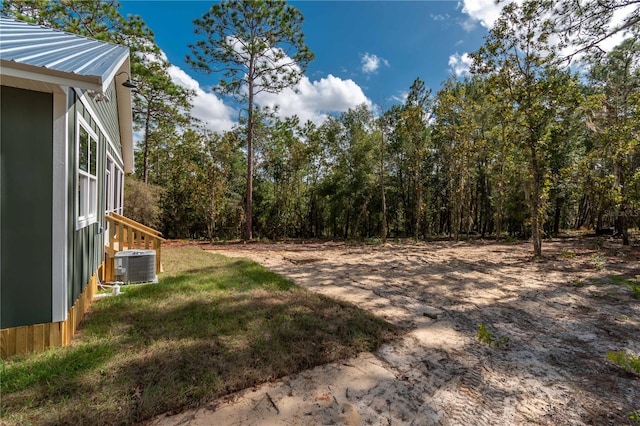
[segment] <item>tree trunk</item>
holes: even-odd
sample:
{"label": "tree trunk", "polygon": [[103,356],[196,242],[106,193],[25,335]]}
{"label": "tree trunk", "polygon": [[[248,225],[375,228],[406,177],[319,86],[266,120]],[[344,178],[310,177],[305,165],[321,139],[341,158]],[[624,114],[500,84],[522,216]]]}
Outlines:
{"label": "tree trunk", "polygon": [[630,241],[629,236],[627,224],[625,219],[623,216],[622,221],[622,232],[623,244],[624,246],[628,246],[630,245]]}
{"label": "tree trunk", "polygon": [[381,196],[382,214],[381,235],[381,239],[382,243],[386,243],[387,233],[387,219],[386,198],[385,193],[384,170],[384,149],[385,145],[384,140],[384,134],[385,133],[381,132],[381,139],[380,162],[380,176]]}
{"label": "tree trunk", "polygon": [[145,133],[144,138],[143,161],[143,180],[144,184],[148,184],[148,167],[149,145],[149,138],[150,114],[150,109],[147,103],[147,112],[145,120]]}
{"label": "tree trunk", "polygon": [[414,226],[413,232],[415,240],[418,240],[420,229],[421,220],[422,212],[422,185],[420,181],[420,174],[418,169],[416,173],[415,179],[416,201],[415,209]]}
{"label": "tree trunk", "polygon": [[626,246],[630,245],[630,242],[628,232],[627,214],[630,214],[627,210],[627,186],[623,172],[624,168],[622,161],[618,161],[616,165],[617,173],[616,171],[617,178],[617,182],[621,190],[621,196],[622,202],[619,203],[619,209],[618,213],[619,223],[619,228],[621,228],[617,231],[621,234],[623,241],[623,245]]}
{"label": "tree trunk", "polygon": [[553,233],[556,237],[559,233],[560,227],[561,214],[562,210],[563,199],[559,197],[556,197],[556,199],[554,217]]}
{"label": "tree trunk", "polygon": [[531,228],[534,254],[537,258],[542,256],[542,244],[540,228],[540,194],[541,178],[539,169],[538,160],[533,147],[531,148],[532,152],[531,165],[533,177],[531,199]]}
{"label": "tree trunk", "polygon": [[[249,80],[248,91],[249,89],[248,106],[247,139],[247,177],[245,219],[245,241],[252,241],[252,205],[253,183],[253,96],[253,81]],[[254,69],[250,69],[250,76]]]}

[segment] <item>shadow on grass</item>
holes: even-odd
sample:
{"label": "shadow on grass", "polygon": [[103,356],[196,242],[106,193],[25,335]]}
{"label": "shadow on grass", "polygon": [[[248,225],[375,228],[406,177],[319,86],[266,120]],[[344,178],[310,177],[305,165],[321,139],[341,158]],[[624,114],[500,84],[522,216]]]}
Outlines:
{"label": "shadow on grass", "polygon": [[159,284],[126,288],[123,296],[104,299],[95,304],[82,332],[71,348],[56,350],[20,361],[6,363],[3,368],[2,411],[9,422],[43,424],[131,424],[168,411],[177,411],[255,385],[316,366],[375,349],[399,333],[393,326],[349,304],[335,301],[307,291],[258,265],[245,260],[216,260],[215,264],[178,271],[162,278]]}

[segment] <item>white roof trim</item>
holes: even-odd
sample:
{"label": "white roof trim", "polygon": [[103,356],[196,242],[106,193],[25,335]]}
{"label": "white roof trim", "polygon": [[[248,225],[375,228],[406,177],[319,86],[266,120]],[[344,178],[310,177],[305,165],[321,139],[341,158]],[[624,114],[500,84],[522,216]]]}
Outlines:
{"label": "white roof trim", "polygon": [[1,75],[3,75],[25,79],[38,81],[60,85],[64,86],[75,87],[88,90],[103,91],[107,87],[102,84],[101,78],[97,76],[86,77],[73,74],[54,71],[40,67],[27,66],[11,61],[0,60]]}

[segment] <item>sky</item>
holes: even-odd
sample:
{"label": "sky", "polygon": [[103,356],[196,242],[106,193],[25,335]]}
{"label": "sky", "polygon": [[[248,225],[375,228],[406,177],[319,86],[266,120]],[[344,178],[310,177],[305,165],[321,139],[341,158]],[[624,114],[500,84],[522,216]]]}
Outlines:
{"label": "sky", "polygon": [[[454,75],[460,77],[467,75],[470,62],[469,54],[481,46],[488,31],[499,15],[501,6],[490,0],[430,1],[288,1],[304,15],[303,30],[306,44],[315,56],[295,90],[289,88],[277,95],[262,94],[255,101],[262,106],[280,105],[279,113],[282,117],[297,114],[303,122],[310,120],[319,125],[330,115],[338,114],[363,103],[378,111],[384,111],[394,104],[403,102],[413,81],[419,77],[435,94],[445,80]],[[185,58],[189,51],[188,45],[196,40],[193,21],[211,9],[212,1],[121,0],[122,14],[138,14],[155,34],[156,42],[172,65],[169,72],[174,82],[195,91],[193,115],[203,121],[212,131],[228,131],[238,119],[239,107],[215,95],[210,89],[218,83],[215,78],[196,72],[186,63]]]}

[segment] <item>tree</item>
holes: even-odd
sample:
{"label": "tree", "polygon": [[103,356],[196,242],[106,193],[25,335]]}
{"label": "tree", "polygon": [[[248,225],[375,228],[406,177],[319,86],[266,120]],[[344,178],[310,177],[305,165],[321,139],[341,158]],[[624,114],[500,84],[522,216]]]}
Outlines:
{"label": "tree", "polygon": [[257,190],[260,194],[256,203],[257,217],[260,230],[271,238],[299,237],[304,235],[306,226],[305,221],[306,212],[309,195],[305,178],[309,172],[309,148],[300,136],[301,130],[298,117],[294,116],[283,120],[276,118],[268,129],[268,133],[257,150],[260,160],[257,164]]}
{"label": "tree", "polygon": [[142,165],[136,169],[142,172],[140,177],[145,184],[149,183],[149,152],[158,145],[159,133],[173,132],[177,126],[184,126],[190,120],[186,113],[190,108],[191,92],[173,83],[168,73],[169,64],[163,59],[162,54],[154,39],[154,35],[138,15],[122,16],[118,10],[120,3],[114,0],[96,2],[92,1],[73,1],[57,2],[40,0],[31,2],[9,0],[2,2],[2,11],[18,18],[81,35],[130,47],[131,75],[138,87],[133,96],[134,123],[137,130],[144,130],[142,145]]}
{"label": "tree", "polygon": [[435,109],[436,119],[436,132],[439,150],[446,166],[450,209],[454,238],[458,241],[460,231],[465,229],[468,236],[473,223],[472,214],[472,198],[474,169],[477,162],[477,136],[481,127],[477,117],[478,102],[474,97],[472,91],[474,87],[471,82],[462,82],[454,79],[447,81],[442,89],[438,92]]}
{"label": "tree", "polygon": [[189,45],[192,54],[187,56],[187,62],[196,70],[207,74],[220,73],[220,79],[216,89],[223,94],[230,94],[247,105],[247,177],[245,239],[252,240],[253,154],[254,103],[256,95],[262,92],[277,93],[298,83],[306,66],[313,58],[313,54],[304,43],[304,37],[301,27],[303,16],[298,10],[282,1],[276,0],[229,0],[215,5],[199,19],[194,20],[195,34],[204,37]]}
{"label": "tree", "polygon": [[125,181],[124,195],[125,199],[124,214],[131,219],[153,228],[158,228],[161,224],[161,218],[162,210],[160,205],[160,201],[163,191],[161,187],[151,185],[147,185],[134,178],[130,178]]}
{"label": "tree", "polygon": [[617,34],[628,32],[632,33],[637,37],[640,33],[640,0],[600,0],[596,1],[582,0],[561,0],[555,3],[549,3],[545,5],[558,17],[556,31],[565,45],[571,45],[572,47],[568,60],[577,54],[595,49],[602,51],[599,47],[600,43]]}
{"label": "tree", "polygon": [[616,229],[623,236],[623,245],[629,245],[628,220],[631,216],[638,193],[638,176],[637,171],[640,164],[640,43],[631,37],[615,48],[602,60],[592,65],[589,76],[594,92],[587,97],[585,108],[588,118],[588,125],[593,135],[594,147],[589,156],[599,167],[596,171],[605,175],[600,178],[606,186],[603,192],[608,195],[608,203],[614,210],[609,213],[614,216]]}
{"label": "tree", "polygon": [[564,109],[578,107],[577,81],[567,73],[560,70],[555,66],[556,53],[549,39],[554,30],[552,22],[545,20],[541,13],[549,4],[548,0],[531,1],[519,6],[514,3],[507,5],[487,37],[486,43],[474,55],[475,70],[495,76],[495,89],[499,91],[513,110],[517,145],[524,155],[528,172],[525,189],[529,205],[534,256],[542,256],[542,225],[547,195],[548,161],[553,152],[552,144],[559,141],[551,137],[554,127],[562,124],[557,122],[558,112]]}
{"label": "tree", "polygon": [[386,198],[385,177],[386,170],[385,165],[385,160],[387,148],[386,136],[387,128],[389,124],[387,119],[388,117],[384,115],[377,120],[380,135],[379,156],[379,171],[381,215],[381,231],[380,236],[382,243],[386,243],[388,231],[388,228],[387,221],[388,223]]}
{"label": "tree", "polygon": [[410,87],[406,101],[403,105],[395,105],[385,113],[384,120],[388,129],[388,156],[390,164],[390,172],[394,181],[395,193],[389,194],[393,201],[388,204],[394,205],[394,213],[396,224],[396,233],[401,225],[405,234],[417,239],[424,227],[425,204],[424,199],[425,177],[426,163],[429,159],[429,152],[430,130],[428,124],[430,119],[431,101],[431,92],[420,78],[416,78]]}
{"label": "tree", "polygon": [[397,130],[407,150],[409,162],[409,171],[414,196],[413,219],[411,226],[413,230],[413,237],[417,239],[421,229],[423,210],[423,165],[427,152],[427,144],[429,137],[427,124],[429,119],[430,99],[431,92],[420,78],[416,78],[410,88],[405,104],[402,109]]}
{"label": "tree", "polygon": [[151,151],[159,146],[161,141],[165,139],[167,134],[175,132],[177,128],[185,126],[192,120],[187,111],[191,108],[190,100],[194,93],[172,82],[167,70],[169,65],[166,61],[159,59],[152,59],[145,62],[132,64],[132,72],[138,79],[137,83],[138,88],[134,92],[134,106],[133,111],[136,130],[143,130],[143,139],[141,144],[142,156],[142,165],[136,169],[141,171],[141,178],[143,183],[148,184],[150,167],[149,162]]}

